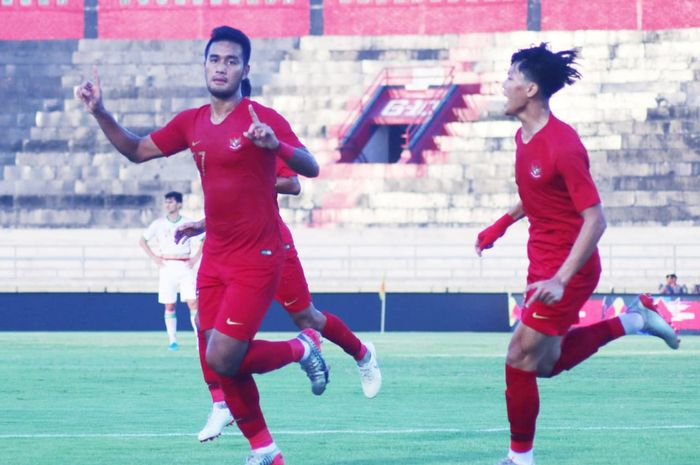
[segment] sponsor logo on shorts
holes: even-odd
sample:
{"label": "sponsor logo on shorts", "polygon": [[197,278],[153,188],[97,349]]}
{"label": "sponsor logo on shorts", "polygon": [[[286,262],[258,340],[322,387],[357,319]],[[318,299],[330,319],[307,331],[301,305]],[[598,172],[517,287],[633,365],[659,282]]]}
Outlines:
{"label": "sponsor logo on shorts", "polygon": [[243,324],[244,323],[233,321],[229,318],[226,319],[226,324],[230,326],[242,326]]}
{"label": "sponsor logo on shorts", "polygon": [[269,256],[272,255],[272,250],[268,249],[262,249],[260,252],[261,255]]}
{"label": "sponsor logo on shorts", "polygon": [[541,177],[542,173],[542,168],[536,164],[533,163],[530,169],[530,174],[534,179],[538,179]]}
{"label": "sponsor logo on shorts", "polygon": [[286,307],[291,305],[298,301],[298,297],[290,301],[284,301],[283,304]]}
{"label": "sponsor logo on shorts", "polygon": [[545,316],[543,316],[537,313],[538,312],[533,312],[532,314],[533,318],[538,319],[549,319],[549,317]]}

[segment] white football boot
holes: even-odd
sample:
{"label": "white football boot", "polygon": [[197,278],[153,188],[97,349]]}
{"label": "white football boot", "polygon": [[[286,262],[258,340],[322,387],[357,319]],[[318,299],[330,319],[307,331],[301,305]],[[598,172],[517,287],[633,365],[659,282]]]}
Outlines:
{"label": "white football boot", "polygon": [[377,395],[381,388],[382,382],[382,378],[377,359],[375,346],[370,341],[364,344],[370,357],[364,362],[357,362],[363,393],[368,398],[373,398]]}
{"label": "white football boot", "polygon": [[229,410],[225,402],[218,402],[213,404],[212,410],[203,429],[198,434],[198,441],[203,442],[213,440],[220,436],[224,428],[234,423],[234,419]]}

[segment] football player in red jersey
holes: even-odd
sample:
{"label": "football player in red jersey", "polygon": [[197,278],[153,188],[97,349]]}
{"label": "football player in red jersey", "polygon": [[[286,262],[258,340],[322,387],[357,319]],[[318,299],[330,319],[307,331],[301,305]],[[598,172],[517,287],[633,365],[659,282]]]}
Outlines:
{"label": "football player in red jersey", "polygon": [[[339,317],[327,311],[321,312],[314,306],[302,266],[296,250],[291,232],[279,215],[278,219],[286,254],[282,275],[275,297],[300,329],[312,328],[318,331],[327,339],[336,344],[355,360],[359,371],[363,393],[369,398],[375,397],[381,388],[382,380],[374,345],[370,342],[363,343],[347,326]],[[216,374],[202,363],[203,376],[212,397],[212,409],[205,425],[198,434],[198,439],[202,442],[212,440],[220,436],[224,428],[232,422],[233,418],[224,401],[224,395],[220,388]],[[277,159],[277,178],[276,189],[279,194],[297,195],[301,192],[301,187],[298,176],[284,163]],[[176,233],[176,239],[195,236],[204,232],[204,220],[182,224]],[[206,349],[200,343],[200,350]]]}
{"label": "football player in red jersey", "polygon": [[475,246],[478,256],[492,245],[516,221],[526,216],[530,224],[527,248],[529,264],[523,315],[509,343],[505,369],[507,414],[510,424],[511,438],[508,456],[498,465],[534,465],[533,444],[539,405],[537,377],[551,377],[572,368],[594,354],[600,347],[621,336],[642,331],[660,337],[673,349],[678,349],[679,341],[671,326],[656,312],[649,296],[641,296],[621,316],[586,327],[569,330],[578,320],[578,312],[596,288],[602,270],[597,244],[607,226],[597,189],[590,175],[588,155],[576,131],[555,117],[549,109],[550,96],[581,77],[575,66],[576,50],[553,52],[544,44],[515,52],[503,87],[506,100],[505,114],[518,118],[522,125],[515,135],[516,147],[515,176],[520,202],[491,226],[478,235]]}
{"label": "football player in red jersey", "polygon": [[297,173],[312,177],[318,175],[318,165],[313,157],[300,142],[285,119],[273,110],[243,96],[242,87],[249,87],[248,75],[251,46],[248,36],[236,29],[222,26],[214,29],[205,49],[204,73],[210,97],[210,104],[180,112],[165,126],[144,137],[132,133],[119,124],[103,105],[99,77],[95,69],[93,82],[85,82],[75,92],[115,148],[132,162],[141,163],[190,149],[199,172],[204,195],[207,236],[197,280],[199,299],[199,332],[206,345],[204,363],[217,373],[227,403],[241,432],[248,440],[252,450],[245,464],[283,465],[284,458],[271,436],[260,409],[259,394],[252,374],[268,372],[298,361],[311,381],[313,392],[318,395],[324,391],[328,380],[328,367],[320,352],[320,335],[314,329],[307,329],[290,341],[273,342],[253,339],[277,290],[285,255],[277,218],[278,214],[275,198],[276,160],[280,158]]}

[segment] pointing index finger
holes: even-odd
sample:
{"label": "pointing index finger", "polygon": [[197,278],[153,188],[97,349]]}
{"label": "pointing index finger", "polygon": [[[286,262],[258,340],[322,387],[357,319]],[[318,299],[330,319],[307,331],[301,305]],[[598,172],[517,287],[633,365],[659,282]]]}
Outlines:
{"label": "pointing index finger", "polygon": [[260,124],[260,121],[252,105],[250,104],[249,103],[248,107],[250,115],[254,124]]}
{"label": "pointing index finger", "polygon": [[100,87],[100,79],[98,71],[97,66],[94,65],[92,70],[93,72],[93,76],[95,83],[97,87]]}

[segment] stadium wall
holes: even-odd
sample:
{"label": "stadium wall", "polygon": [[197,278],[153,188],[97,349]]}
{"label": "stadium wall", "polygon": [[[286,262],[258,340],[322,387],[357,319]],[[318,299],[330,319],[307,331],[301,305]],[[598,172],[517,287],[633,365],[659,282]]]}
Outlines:
{"label": "stadium wall", "polygon": [[[500,85],[512,48],[546,39],[560,47],[581,46],[584,80],[554,97],[555,113],[576,127],[588,148],[610,226],[601,244],[604,261],[600,290],[654,291],[665,273],[675,271],[687,285],[700,282],[697,226],[700,222],[700,110],[697,50],[700,28],[662,31],[619,31],[531,32],[450,35],[310,37],[256,40],[253,83],[256,98],[287,116],[303,141],[322,162],[321,178],[305,182],[301,197],[281,199],[283,218],[293,226],[314,292],[374,291],[385,274],[388,289],[398,292],[450,292],[518,291],[525,279],[524,223],[511,230],[482,261],[471,252],[475,233],[514,203],[515,195],[512,173],[514,122],[503,118]],[[203,41],[68,40],[64,41],[0,41],[2,115],[0,121],[4,137],[0,142],[0,224],[3,228],[1,288],[10,291],[149,291],[155,271],[135,245],[142,227],[159,214],[162,193],[174,189],[185,191],[188,213],[201,216],[202,200],[197,176],[187,153],[143,165],[130,164],[117,154],[72,96],[72,87],[90,73],[91,64],[99,63],[109,107],[127,127],[142,134],[167,121],[177,110],[201,104],[207,97],[200,78]],[[446,65],[455,66],[461,79],[478,81],[482,85],[477,118],[450,123],[439,139],[441,149],[424,165],[336,164],[334,132],[349,114],[349,108],[384,67],[402,65],[421,69]]]}
{"label": "stadium wall", "polygon": [[[163,329],[163,310],[155,294],[134,293],[0,293],[0,331],[154,331]],[[506,294],[438,294],[403,293],[387,295],[386,331],[506,331],[510,330],[508,316],[508,299]],[[380,331],[380,301],[377,293],[333,293],[314,295],[314,303],[320,309],[329,309],[344,320],[354,331]],[[289,317],[276,301],[269,310],[261,328],[262,331],[292,331],[296,330]],[[180,331],[189,329],[189,317],[187,307],[180,303],[178,323]]]}
{"label": "stadium wall", "polygon": [[[154,293],[0,293],[0,331],[158,331],[163,329],[163,312]],[[385,331],[446,331],[509,332],[521,316],[522,294],[488,293],[471,294],[459,293],[386,293],[385,298]],[[381,331],[381,302],[378,293],[319,293],[314,296],[315,307],[327,309],[340,317],[355,331]],[[678,332],[695,333],[700,332],[700,295],[656,296],[656,302],[660,313]],[[637,298],[637,294],[600,294],[592,296],[579,313],[579,326],[585,326],[619,315]],[[295,327],[286,312],[277,302],[273,302],[261,326],[261,331],[296,331]],[[183,331],[189,329],[189,310],[182,302],[178,307],[178,328]]]}
{"label": "stadium wall", "polygon": [[[430,292],[443,293],[520,292],[525,285],[527,270],[526,244],[527,224],[520,222],[509,229],[508,233],[480,259],[474,252],[473,245],[479,228],[372,228],[356,229],[292,228],[296,244],[312,293],[377,292],[383,282],[388,293]],[[157,268],[137,245],[143,229],[5,229],[0,247],[0,292],[117,292],[134,293],[153,292],[157,287]],[[603,271],[597,292],[656,292],[667,273],[675,272],[689,288],[700,283],[700,239],[695,228],[614,227],[607,230],[600,243]]]}

